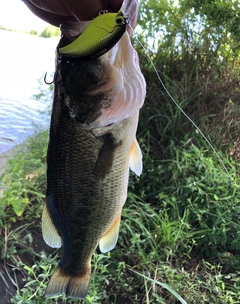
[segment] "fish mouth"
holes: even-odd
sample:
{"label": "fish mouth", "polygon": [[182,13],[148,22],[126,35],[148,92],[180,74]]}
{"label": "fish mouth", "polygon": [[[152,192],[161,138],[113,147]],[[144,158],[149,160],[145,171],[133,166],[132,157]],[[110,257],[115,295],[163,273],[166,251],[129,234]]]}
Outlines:
{"label": "fish mouth", "polygon": [[[104,128],[113,125],[130,117],[142,107],[145,98],[146,90],[146,84],[139,67],[138,56],[131,44],[130,37],[126,30],[121,39],[105,54],[99,57],[88,59],[81,57],[63,56],[59,53],[59,49],[64,45],[68,44],[70,40],[79,35],[89,23],[90,22],[68,23],[61,25],[62,37],[57,48],[57,65],[60,71],[60,77],[62,84],[62,89],[65,96],[64,102],[66,107],[69,111],[70,117],[76,121],[78,125],[87,130],[91,130],[95,128]],[[123,16],[117,15],[118,22],[124,22],[127,13],[124,12]],[[132,14],[130,19],[126,20],[132,22]],[[131,3],[131,9],[134,7]]]}
{"label": "fish mouth", "polygon": [[133,115],[142,106],[146,92],[146,84],[138,64],[138,57],[136,52],[131,45],[130,38],[126,31],[120,41],[108,52],[103,56],[89,60],[84,60],[80,58],[59,57],[58,60],[63,90],[66,95],[65,102],[71,117],[76,120],[79,125],[86,130],[90,130],[94,128],[105,127],[109,125],[117,123]]}
{"label": "fish mouth", "polygon": [[69,113],[70,117],[76,121],[81,127],[87,130],[92,129],[91,124],[98,119],[107,108],[111,107],[113,97],[111,93],[114,83],[110,72],[111,72],[106,63],[106,59],[96,58],[88,61],[77,58],[71,58],[61,57],[58,62],[59,64],[58,77],[57,77],[62,85],[62,91],[65,96],[64,101],[65,106]]}

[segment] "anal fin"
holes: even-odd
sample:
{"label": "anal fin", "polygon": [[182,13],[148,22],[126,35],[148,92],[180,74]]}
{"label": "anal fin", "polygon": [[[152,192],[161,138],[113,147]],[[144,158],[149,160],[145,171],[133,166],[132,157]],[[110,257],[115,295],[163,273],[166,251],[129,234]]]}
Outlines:
{"label": "anal fin", "polygon": [[61,239],[61,238],[58,233],[56,228],[55,227],[51,218],[50,215],[49,211],[48,211],[46,203],[45,203],[43,208],[42,219],[42,228],[43,238],[46,244],[54,248],[60,248],[62,244]]}
{"label": "anal fin", "polygon": [[111,250],[115,247],[116,244],[118,239],[119,231],[121,216],[121,210],[119,213],[112,223],[110,227],[106,233],[101,239],[99,245],[100,251],[103,253],[107,252]]}

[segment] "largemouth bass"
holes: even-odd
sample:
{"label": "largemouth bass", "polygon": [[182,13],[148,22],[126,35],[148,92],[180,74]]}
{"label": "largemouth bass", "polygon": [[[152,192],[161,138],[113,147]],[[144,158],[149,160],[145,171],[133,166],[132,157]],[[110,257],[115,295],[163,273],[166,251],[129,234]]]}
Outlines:
{"label": "largemouth bass", "polygon": [[46,291],[46,295],[64,294],[69,297],[82,299],[86,296],[90,280],[91,268],[91,258],[98,244],[101,252],[107,252],[115,247],[118,237],[122,208],[126,200],[129,175],[129,167],[139,176],[142,170],[142,154],[136,139],[139,110],[142,106],[144,101],[146,88],[145,81],[139,67],[137,54],[133,48],[127,31],[115,46],[104,55],[98,58],[90,59],[73,58],[59,55],[59,49],[69,43],[69,38],[79,30],[75,24],[74,29],[62,26],[62,38],[57,49],[57,61],[56,65],[54,97],[51,120],[47,160],[47,180],[46,203],[43,210],[42,226],[44,239],[48,245],[58,248],[62,246],[62,255],[58,266],[50,281]]}

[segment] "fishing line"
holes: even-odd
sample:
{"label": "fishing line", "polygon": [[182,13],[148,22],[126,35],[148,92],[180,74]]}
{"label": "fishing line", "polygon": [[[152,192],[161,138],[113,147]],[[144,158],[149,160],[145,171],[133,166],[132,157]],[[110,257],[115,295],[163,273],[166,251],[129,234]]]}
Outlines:
{"label": "fishing line", "polygon": [[223,161],[218,153],[206,136],[203,133],[193,120],[188,116],[175,100],[167,89],[156,68],[151,58],[147,49],[140,41],[136,36],[137,43],[138,42],[145,52],[155,72],[160,83],[166,92],[169,97],[177,107],[192,124],[205,140],[213,151],[217,157],[220,163],[224,169],[227,175],[230,179],[232,181],[233,181],[232,177],[231,177],[229,172]]}

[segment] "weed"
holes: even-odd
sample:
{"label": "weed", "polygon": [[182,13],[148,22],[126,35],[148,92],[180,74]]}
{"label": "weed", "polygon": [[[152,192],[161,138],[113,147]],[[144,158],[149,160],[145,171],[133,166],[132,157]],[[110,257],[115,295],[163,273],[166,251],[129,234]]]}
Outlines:
{"label": "weed", "polygon": [[[3,195],[0,199],[0,206],[12,206],[14,213],[19,217],[21,216],[25,209],[29,208],[34,200],[41,201],[45,197],[44,193],[45,185],[45,177],[47,140],[48,135],[46,130],[34,136],[34,143],[32,138],[30,138],[27,145],[23,149],[19,148],[16,152],[15,158],[9,160],[7,170],[3,173],[2,178]],[[17,220],[12,217],[13,222]]]}

